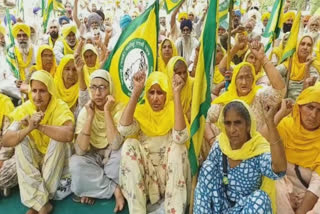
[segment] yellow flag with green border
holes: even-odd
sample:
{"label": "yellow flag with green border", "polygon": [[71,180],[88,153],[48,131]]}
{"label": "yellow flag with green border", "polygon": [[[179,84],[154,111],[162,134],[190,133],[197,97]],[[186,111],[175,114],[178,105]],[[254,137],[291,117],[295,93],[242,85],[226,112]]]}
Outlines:
{"label": "yellow flag with green border", "polygon": [[131,22],[123,31],[108,59],[104,66],[105,70],[109,71],[114,84],[115,98],[117,102],[127,103],[131,95],[133,88],[133,75],[139,71],[145,70],[147,76],[152,72],[156,70],[157,64],[158,32],[159,26],[158,22],[159,4],[158,0],[156,0],[147,10]]}
{"label": "yellow flag with green border", "polygon": [[165,6],[165,10],[166,8],[167,13],[169,13],[177,7],[184,1],[182,0],[164,0]]}

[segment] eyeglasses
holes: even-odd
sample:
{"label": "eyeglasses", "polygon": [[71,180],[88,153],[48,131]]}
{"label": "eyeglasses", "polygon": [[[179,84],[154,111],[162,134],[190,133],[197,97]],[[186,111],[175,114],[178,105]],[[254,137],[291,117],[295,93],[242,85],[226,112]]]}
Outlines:
{"label": "eyeglasses", "polygon": [[103,85],[98,86],[94,85],[89,87],[91,91],[95,92],[98,88],[99,93],[100,92],[102,92],[106,90],[107,88],[107,86]]}

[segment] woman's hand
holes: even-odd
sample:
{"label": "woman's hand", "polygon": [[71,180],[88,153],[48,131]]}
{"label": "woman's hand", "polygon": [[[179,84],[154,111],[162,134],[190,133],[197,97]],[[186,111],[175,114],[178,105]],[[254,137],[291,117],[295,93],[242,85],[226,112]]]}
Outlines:
{"label": "woman's hand", "polygon": [[85,62],[84,61],[80,54],[75,54],[75,66],[77,70],[78,74],[80,72],[82,72]]}
{"label": "woman's hand", "polygon": [[37,112],[30,116],[32,117],[29,117],[28,122],[28,127],[30,131],[31,131],[38,128],[42,119],[43,119],[44,115],[45,114],[41,111]]}
{"label": "woman's hand", "polygon": [[269,105],[262,103],[263,108],[263,112],[266,123],[269,128],[269,125],[275,125],[274,118],[276,114],[278,109],[276,105]]}
{"label": "woman's hand", "polygon": [[113,108],[115,101],[114,97],[112,95],[108,95],[107,97],[107,101],[104,106],[104,112],[111,112]]}
{"label": "woman's hand", "polygon": [[93,119],[95,113],[94,109],[95,111],[95,105],[93,101],[91,100],[89,100],[87,104],[85,106],[87,113],[89,119]]}
{"label": "woman's hand", "polygon": [[294,100],[293,100],[289,98],[287,99],[283,99],[281,103],[281,106],[279,112],[281,114],[282,118],[287,116],[287,115],[291,113],[294,105]]}
{"label": "woman's hand", "polygon": [[180,95],[181,91],[185,84],[185,82],[179,75],[175,74],[173,78],[172,86],[173,90],[173,93],[176,95]]}
{"label": "woman's hand", "polygon": [[134,86],[132,94],[137,97],[141,97],[140,96],[144,88],[146,77],[146,75],[144,71],[138,71],[140,72],[135,73],[133,77],[133,80]]}
{"label": "woman's hand", "polygon": [[264,48],[263,44],[258,41],[255,40],[250,43],[250,50],[261,63],[265,58],[267,56],[265,55]]}

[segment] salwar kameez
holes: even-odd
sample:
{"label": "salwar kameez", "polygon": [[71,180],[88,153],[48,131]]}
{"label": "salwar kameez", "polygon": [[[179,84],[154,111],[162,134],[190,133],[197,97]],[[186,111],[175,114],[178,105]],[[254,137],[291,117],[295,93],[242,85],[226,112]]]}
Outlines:
{"label": "salwar kameez", "polygon": [[150,137],[145,136],[140,130],[138,123],[135,120],[131,126],[123,126],[119,125],[118,129],[121,135],[128,136],[139,132],[137,139],[130,138],[125,141],[122,150],[122,156],[120,168],[120,186],[126,199],[127,199],[130,213],[147,213],[147,204],[154,204],[164,198],[165,213],[185,213],[189,198],[191,183],[191,178],[187,150],[185,143],[188,138],[187,128],[181,131],[175,131],[174,129],[164,136]]}

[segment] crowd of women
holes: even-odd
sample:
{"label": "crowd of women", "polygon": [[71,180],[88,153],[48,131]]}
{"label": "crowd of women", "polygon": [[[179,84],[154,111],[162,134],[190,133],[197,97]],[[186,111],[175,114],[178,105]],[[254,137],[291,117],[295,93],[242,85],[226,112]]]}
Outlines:
{"label": "crowd of women", "polygon": [[[320,16],[304,12],[296,50],[291,58],[283,62],[281,60],[290,32],[297,11],[288,10],[290,2],[285,3],[280,38],[275,41],[270,56],[265,55],[261,37],[271,16],[268,12],[261,15],[259,6],[249,1],[246,10],[236,8],[233,12],[230,36],[223,22],[219,26],[211,89],[212,104],[207,114],[197,181],[192,183],[188,154],[192,95],[194,79],[198,62],[199,40],[208,8],[205,1],[186,1],[168,15],[162,8],[159,15],[160,30],[159,35],[158,69],[147,76],[143,67],[132,74],[132,90],[129,102],[123,103],[116,98],[112,78],[103,66],[122,32],[146,7],[144,1],[139,1],[134,9],[124,9],[124,2],[116,1],[114,5],[99,8],[97,4],[85,4],[75,1],[65,3],[66,15],[50,19],[46,33],[42,34],[37,22],[30,24],[12,16],[12,32],[2,23],[0,28],[0,188],[2,197],[10,197],[11,188],[19,186],[21,201],[28,209],[27,214],[44,214],[53,212],[52,200],[62,200],[72,193],[74,202],[92,205],[96,199],[109,199],[114,196],[116,204],[113,212],[119,212],[127,205],[131,214],[158,213],[186,213],[191,206],[194,214],[217,213],[251,213],[312,214],[320,213],[320,64]],[[6,58],[9,53],[14,53],[20,78],[14,76],[14,68]],[[10,32],[14,36],[15,46],[6,49]],[[233,44],[227,56],[228,36]],[[227,66],[229,56],[231,60],[231,67]]]}

